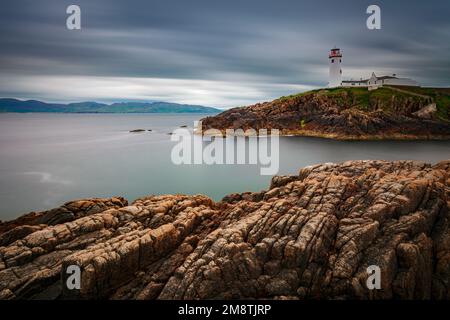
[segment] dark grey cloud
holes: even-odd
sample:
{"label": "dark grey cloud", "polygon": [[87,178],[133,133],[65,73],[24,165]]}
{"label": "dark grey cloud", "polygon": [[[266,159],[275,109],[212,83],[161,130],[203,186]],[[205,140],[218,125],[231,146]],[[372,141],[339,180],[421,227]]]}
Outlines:
{"label": "dark grey cloud", "polygon": [[[335,44],[344,50],[344,77],[367,76],[371,71],[391,73],[412,77],[429,86],[450,86],[450,2],[446,0],[415,1],[391,0],[374,1],[356,0],[328,1],[272,0],[221,1],[217,0],[114,1],[100,0],[50,1],[4,0],[0,6],[0,96],[39,97],[45,99],[86,99],[109,100],[118,98],[114,87],[99,87],[100,95],[93,95],[90,87],[83,91],[83,86],[120,84],[122,88],[128,84],[133,89],[120,91],[128,99],[161,97],[174,100],[184,100],[176,93],[178,84],[184,86],[185,100],[227,106],[267,99],[315,86],[325,86],[327,81],[327,50]],[[79,4],[82,11],[82,31],[68,31],[65,27],[66,7],[71,4]],[[371,31],[366,28],[366,9],[369,4],[378,4],[382,10],[382,30]],[[160,82],[172,87],[172,91],[158,84],[158,79],[173,80]],[[55,87],[55,83],[64,83],[77,89]],[[145,95],[143,82],[152,86]],[[210,99],[215,95],[221,99]]]}

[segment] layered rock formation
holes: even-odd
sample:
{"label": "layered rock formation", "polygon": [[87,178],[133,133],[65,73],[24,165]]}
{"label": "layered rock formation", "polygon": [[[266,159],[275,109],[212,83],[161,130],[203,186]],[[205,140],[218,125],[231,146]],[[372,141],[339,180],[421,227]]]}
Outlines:
{"label": "layered rock formation", "polygon": [[[397,139],[450,139],[450,89],[437,89],[434,97],[422,96],[412,92],[408,94],[393,88],[386,87],[370,92],[363,88],[342,88],[313,91],[293,96],[280,98],[270,102],[259,103],[251,106],[230,109],[218,115],[202,119],[202,132],[211,129],[219,129],[224,135],[227,129],[256,129],[279,129],[283,135],[291,135],[312,136],[348,140]],[[439,109],[435,104],[439,101]]]}
{"label": "layered rock formation", "polygon": [[[450,299],[450,160],[433,165],[417,162],[356,161],[339,164],[325,164],[303,168],[296,176],[275,176],[268,191],[230,195],[217,203],[204,196],[166,195],[141,198],[129,205],[123,198],[79,200],[50,211],[32,214],[0,225],[0,299],[58,298],[163,299],[261,298],[281,299]],[[81,268],[81,290],[70,290],[66,287],[67,269],[71,264]],[[381,290],[369,290],[366,285],[369,265],[378,265],[381,271]]]}

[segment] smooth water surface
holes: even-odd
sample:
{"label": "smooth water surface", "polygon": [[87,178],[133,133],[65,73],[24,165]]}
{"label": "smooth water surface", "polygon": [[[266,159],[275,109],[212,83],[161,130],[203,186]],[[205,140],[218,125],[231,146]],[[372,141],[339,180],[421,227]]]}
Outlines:
{"label": "smooth water surface", "polygon": [[[166,114],[0,114],[0,220],[12,219],[23,213],[56,207],[67,201],[79,198],[121,196],[131,201],[141,196],[166,193],[205,194],[217,200],[229,193],[267,189],[271,176],[260,176],[259,165],[174,165],[171,160],[171,151],[176,142],[171,142],[169,133],[183,125],[192,128],[195,120],[201,119],[204,115]],[[365,142],[346,142],[304,137],[281,137],[280,142],[280,174],[294,174],[304,166],[318,163],[362,159],[376,159],[393,160],[406,159],[421,160],[433,163],[450,158],[450,143],[445,141],[419,141],[405,142],[387,141]],[[151,132],[129,133],[129,129],[151,129]]]}

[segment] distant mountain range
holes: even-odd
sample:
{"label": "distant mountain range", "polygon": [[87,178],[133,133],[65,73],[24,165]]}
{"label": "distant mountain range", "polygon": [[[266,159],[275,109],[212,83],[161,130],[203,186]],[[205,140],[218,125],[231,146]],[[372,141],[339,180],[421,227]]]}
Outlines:
{"label": "distant mountain range", "polygon": [[84,102],[64,104],[48,103],[35,100],[21,100],[9,98],[0,98],[0,112],[12,112],[16,113],[37,112],[77,113],[217,113],[222,111],[215,108],[196,105],[181,104],[166,102],[126,102],[107,104],[92,102]]}

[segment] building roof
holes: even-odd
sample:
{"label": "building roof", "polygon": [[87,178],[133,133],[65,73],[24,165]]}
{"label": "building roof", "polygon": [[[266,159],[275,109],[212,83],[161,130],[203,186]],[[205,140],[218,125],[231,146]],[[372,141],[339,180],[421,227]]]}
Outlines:
{"label": "building roof", "polygon": [[341,81],[344,83],[365,83],[369,80],[343,80],[345,81]]}
{"label": "building roof", "polygon": [[384,76],[378,77],[377,75],[377,78],[376,76],[377,80],[393,79],[397,79],[397,77],[393,76]]}
{"label": "building roof", "polygon": [[[363,79],[359,80],[345,80],[341,82],[345,83],[366,83],[371,79]],[[381,76],[379,77],[375,75],[375,76],[377,80],[394,79],[399,79],[395,76]]]}

